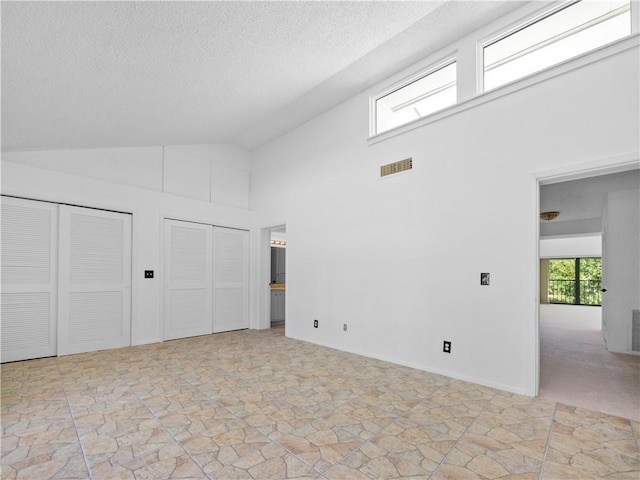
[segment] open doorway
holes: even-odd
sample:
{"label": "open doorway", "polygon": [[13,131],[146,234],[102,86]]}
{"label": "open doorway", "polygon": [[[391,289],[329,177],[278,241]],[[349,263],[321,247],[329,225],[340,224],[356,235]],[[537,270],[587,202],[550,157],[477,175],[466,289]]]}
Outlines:
{"label": "open doorway", "polygon": [[284,327],[286,316],[286,253],[287,241],[286,230],[285,227],[271,231],[270,240],[270,323],[271,328],[278,327]]}
{"label": "open doorway", "polygon": [[[286,225],[280,224],[261,228],[259,243],[259,289],[258,316],[257,329],[269,329],[276,326],[284,335],[286,319],[286,295],[287,279],[286,264],[287,231]],[[279,248],[284,254],[277,255],[272,248]],[[281,264],[278,265],[278,258]],[[272,326],[272,316],[274,321]]]}
{"label": "open doorway", "polygon": [[[640,307],[640,277],[637,254],[639,246],[638,195],[640,188],[640,170],[635,169],[597,175],[566,181],[555,179],[540,182],[540,208],[541,216],[539,233],[540,251],[539,368],[539,397],[633,419],[640,420],[640,400],[638,393],[640,354],[632,350],[632,310]],[[635,282],[635,292],[621,297],[620,292],[628,287],[620,285],[622,276]],[[543,216],[542,212],[560,212],[555,214]],[[615,248],[607,243],[616,242]]]}

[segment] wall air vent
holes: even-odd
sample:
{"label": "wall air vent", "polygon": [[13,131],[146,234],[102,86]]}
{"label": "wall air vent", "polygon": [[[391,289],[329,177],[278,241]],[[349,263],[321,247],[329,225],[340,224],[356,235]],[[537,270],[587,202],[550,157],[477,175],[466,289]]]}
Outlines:
{"label": "wall air vent", "polygon": [[412,158],[408,158],[403,160],[389,164],[381,166],[380,169],[380,176],[383,177],[390,175],[396,174],[401,172],[411,170],[412,168]]}

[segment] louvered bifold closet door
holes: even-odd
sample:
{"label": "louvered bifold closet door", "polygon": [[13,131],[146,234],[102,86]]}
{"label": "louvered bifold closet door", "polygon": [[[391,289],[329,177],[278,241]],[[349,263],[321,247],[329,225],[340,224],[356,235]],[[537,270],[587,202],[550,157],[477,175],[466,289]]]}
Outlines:
{"label": "louvered bifold closet door", "polygon": [[249,231],[218,227],[214,227],[214,332],[220,332],[248,328],[249,324],[248,316],[249,298]]}
{"label": "louvered bifold closet door", "polygon": [[60,209],[59,298],[59,313],[58,334],[60,355],[121,347],[131,345],[131,215],[62,205]]}
{"label": "louvered bifold closet door", "polygon": [[56,271],[57,249],[57,205],[2,196],[1,216],[1,272],[2,276],[1,311],[1,361],[6,362],[57,355],[56,329],[57,325]]}
{"label": "louvered bifold closet door", "polygon": [[208,334],[212,333],[212,308],[211,303],[212,281],[212,226],[175,220],[165,220],[165,279],[164,336],[165,340]]}

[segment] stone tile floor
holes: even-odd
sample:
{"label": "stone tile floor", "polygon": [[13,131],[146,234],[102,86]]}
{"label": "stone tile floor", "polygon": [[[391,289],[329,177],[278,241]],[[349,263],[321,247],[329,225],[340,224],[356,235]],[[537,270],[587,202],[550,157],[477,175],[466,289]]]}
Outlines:
{"label": "stone tile floor", "polygon": [[1,371],[2,401],[2,479],[167,479],[172,478],[267,479],[565,479],[640,479],[639,422],[539,399],[534,399],[285,338],[282,327],[266,331],[246,331],[204,336],[145,346],[4,364]]}

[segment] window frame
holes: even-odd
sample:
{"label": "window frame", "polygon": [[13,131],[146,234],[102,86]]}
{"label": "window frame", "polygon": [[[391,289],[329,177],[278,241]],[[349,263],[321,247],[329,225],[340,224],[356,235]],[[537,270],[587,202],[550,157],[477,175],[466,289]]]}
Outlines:
{"label": "window frame", "polygon": [[[442,57],[438,61],[429,63],[427,67],[421,69],[409,75],[398,81],[392,83],[375,93],[369,97],[370,127],[369,137],[374,137],[381,135],[420,121],[445,109],[457,105],[459,96],[458,87],[458,72],[457,51],[449,55]],[[455,63],[456,75],[456,102],[444,108],[428,114],[386,130],[382,132],[378,132],[378,118],[377,101],[409,85]]]}
{"label": "window frame", "polygon": [[554,4],[550,7],[547,5],[503,27],[489,35],[478,39],[476,43],[476,82],[477,88],[476,95],[480,95],[497,90],[549,69],[556,67],[581,56],[586,55],[606,46],[623,40],[633,36],[637,33],[637,25],[636,27],[634,0],[630,0],[630,34],[612,42],[608,42],[599,46],[594,49],[584,52],[564,60],[510,81],[486,91],[484,83],[485,77],[485,57],[484,59],[485,48],[529,27],[534,24],[554,15],[582,1],[590,1],[588,0],[564,0]]}
{"label": "window frame", "polygon": [[[423,58],[377,82],[363,92],[368,108],[368,136],[365,141],[369,147],[387,141],[395,137],[440,121],[501,98],[532,87],[573,71],[640,47],[640,0],[631,0],[631,34],[485,92],[483,88],[484,73],[483,60],[483,49],[485,45],[510,34],[528,24],[533,23],[573,2],[565,0],[542,5],[536,2],[526,4],[501,17],[494,20],[441,49],[426,54]],[[375,101],[382,96],[444,64],[448,60],[456,60],[456,82],[457,102],[443,109],[381,133],[376,133],[377,125]]]}
{"label": "window frame", "polygon": [[[602,293],[601,289],[603,280],[602,275],[602,256],[584,256],[566,257],[562,257],[557,257],[549,258],[549,273],[547,283],[547,294],[549,299],[548,303],[558,305],[591,306],[602,307]],[[580,286],[582,281],[595,281],[597,280],[582,279],[582,272],[581,265],[584,260],[598,260],[600,277],[599,280],[598,291],[595,297],[599,299],[601,303],[584,303],[584,299],[580,293],[582,290]],[[573,282],[572,288],[574,301],[572,303],[566,302],[551,302],[550,282],[559,280]],[[574,262],[573,279],[551,279],[551,262],[557,261],[568,260]]]}

